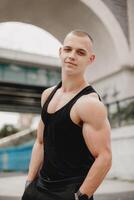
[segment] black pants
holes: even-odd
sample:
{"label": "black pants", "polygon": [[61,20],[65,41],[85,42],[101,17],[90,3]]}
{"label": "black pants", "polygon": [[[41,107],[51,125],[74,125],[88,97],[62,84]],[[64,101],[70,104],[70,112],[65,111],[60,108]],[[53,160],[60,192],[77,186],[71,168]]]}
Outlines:
{"label": "black pants", "polygon": [[[33,181],[24,192],[23,197],[22,195],[22,200],[75,200],[75,198],[74,193],[79,189],[80,185],[81,184],[77,184],[75,183],[66,185],[66,186],[54,189],[54,188],[47,190],[47,189],[45,190],[38,187],[36,183],[38,182],[34,181]],[[90,200],[93,200],[93,197],[91,197]]]}

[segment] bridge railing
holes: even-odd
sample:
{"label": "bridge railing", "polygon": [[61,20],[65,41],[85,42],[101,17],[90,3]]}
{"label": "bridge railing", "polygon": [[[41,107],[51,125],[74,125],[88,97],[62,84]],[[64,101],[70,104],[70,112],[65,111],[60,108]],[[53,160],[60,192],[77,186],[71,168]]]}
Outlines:
{"label": "bridge railing", "polygon": [[34,137],[35,139],[36,131],[37,130],[30,128],[25,130],[24,130],[12,135],[5,137],[1,139],[0,140],[0,148],[9,147],[18,146],[22,144],[32,140]]}
{"label": "bridge railing", "polygon": [[108,114],[108,115],[110,122],[112,128],[116,128],[120,127],[134,124],[134,96],[126,98],[125,98],[121,100],[118,100],[110,103],[104,104],[107,106]]}

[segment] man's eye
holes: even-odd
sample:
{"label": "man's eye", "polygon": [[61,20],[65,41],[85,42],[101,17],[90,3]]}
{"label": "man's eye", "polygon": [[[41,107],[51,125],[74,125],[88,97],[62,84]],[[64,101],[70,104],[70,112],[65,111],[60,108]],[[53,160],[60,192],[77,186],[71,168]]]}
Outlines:
{"label": "man's eye", "polygon": [[77,53],[82,56],[86,55],[85,54],[84,52],[78,51]]}
{"label": "man's eye", "polygon": [[68,52],[72,50],[70,49],[64,49],[64,51]]}

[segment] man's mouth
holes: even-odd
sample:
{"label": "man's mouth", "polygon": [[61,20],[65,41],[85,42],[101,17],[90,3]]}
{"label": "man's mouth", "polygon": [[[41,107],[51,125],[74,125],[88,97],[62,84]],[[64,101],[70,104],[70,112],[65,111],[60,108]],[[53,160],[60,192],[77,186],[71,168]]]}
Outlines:
{"label": "man's mouth", "polygon": [[64,63],[70,64],[76,66],[77,66],[77,64],[70,62],[66,62]]}

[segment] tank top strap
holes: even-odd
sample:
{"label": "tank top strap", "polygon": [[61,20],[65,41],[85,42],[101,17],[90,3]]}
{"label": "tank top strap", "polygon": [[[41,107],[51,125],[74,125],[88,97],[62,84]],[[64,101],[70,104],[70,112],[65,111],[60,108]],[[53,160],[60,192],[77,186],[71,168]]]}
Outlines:
{"label": "tank top strap", "polygon": [[62,84],[61,80],[57,85],[52,91],[45,102],[42,108],[41,115],[42,119],[44,119],[45,113],[47,109],[49,103],[54,95],[58,88],[60,88],[60,87]]}
{"label": "tank top strap", "polygon": [[70,102],[67,109],[68,109],[69,113],[72,107],[75,103],[81,96],[89,94],[94,92],[95,93],[97,94],[100,101],[101,101],[101,99],[99,95],[94,88],[90,85],[88,86],[87,86],[78,93]]}

